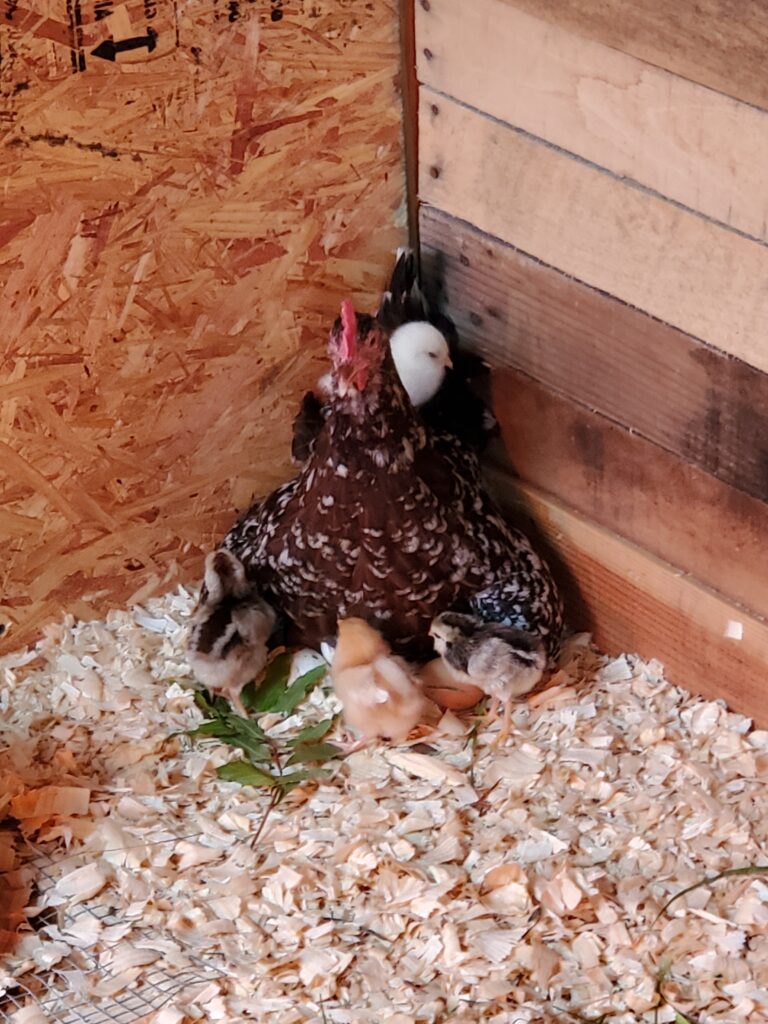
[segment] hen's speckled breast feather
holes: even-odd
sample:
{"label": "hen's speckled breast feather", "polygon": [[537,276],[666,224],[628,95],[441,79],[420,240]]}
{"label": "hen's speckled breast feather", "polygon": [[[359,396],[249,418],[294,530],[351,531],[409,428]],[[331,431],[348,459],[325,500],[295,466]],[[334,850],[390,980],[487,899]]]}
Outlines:
{"label": "hen's speckled breast feather", "polygon": [[288,620],[290,639],[313,646],[335,635],[337,618],[359,615],[378,627],[396,651],[412,657],[426,657],[432,647],[427,635],[432,617],[445,610],[472,610],[483,618],[527,629],[543,637],[551,653],[556,649],[561,627],[560,604],[547,567],[535,553],[526,537],[506,524],[480,486],[477,459],[452,438],[429,434],[396,389],[384,416],[372,405],[361,420],[338,409],[326,423],[311,457],[299,474],[245,514],[224,539],[224,544],[241,559],[261,592]]}

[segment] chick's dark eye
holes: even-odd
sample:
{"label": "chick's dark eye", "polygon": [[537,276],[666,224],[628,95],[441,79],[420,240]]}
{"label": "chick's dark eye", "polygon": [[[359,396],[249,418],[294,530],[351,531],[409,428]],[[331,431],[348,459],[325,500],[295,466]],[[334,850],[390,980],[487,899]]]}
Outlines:
{"label": "chick's dark eye", "polygon": [[437,357],[436,353],[430,352],[428,353],[429,357],[433,359],[436,359]]}

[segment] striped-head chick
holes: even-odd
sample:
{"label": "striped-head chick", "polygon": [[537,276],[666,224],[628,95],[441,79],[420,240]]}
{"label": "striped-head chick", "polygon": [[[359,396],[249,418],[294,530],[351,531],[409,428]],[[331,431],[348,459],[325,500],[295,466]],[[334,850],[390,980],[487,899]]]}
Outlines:
{"label": "striped-head chick", "polygon": [[381,738],[402,742],[417,725],[429,719],[435,708],[423,694],[405,662],[391,654],[389,646],[375,629],[361,618],[347,618],[338,621],[338,636],[331,666],[331,678],[334,689],[342,704],[345,724],[365,740]]}
{"label": "striped-head chick", "polygon": [[449,612],[436,616],[431,625],[430,632],[436,651],[460,681],[472,684],[491,697],[497,709],[499,703],[504,705],[504,719],[498,742],[504,742],[509,732],[512,701],[532,691],[540,681],[547,664],[547,657],[544,645],[538,637],[521,630],[485,622],[472,616]]}
{"label": "striped-head chick", "polygon": [[543,674],[547,661],[543,644],[539,638],[525,631],[482,621],[474,616],[448,612],[437,616],[431,624],[430,633],[437,651],[451,668],[466,675],[472,683],[489,695],[503,701],[511,698],[524,696],[537,685]]}
{"label": "striped-head chick", "polygon": [[243,566],[239,559],[226,549],[220,549],[206,556],[204,580],[199,600],[192,617],[193,623],[187,645],[188,662],[197,680],[206,687],[225,696],[241,715],[247,715],[239,695],[243,687],[262,673],[267,659],[267,642],[276,622],[275,612],[259,595],[248,580]]}

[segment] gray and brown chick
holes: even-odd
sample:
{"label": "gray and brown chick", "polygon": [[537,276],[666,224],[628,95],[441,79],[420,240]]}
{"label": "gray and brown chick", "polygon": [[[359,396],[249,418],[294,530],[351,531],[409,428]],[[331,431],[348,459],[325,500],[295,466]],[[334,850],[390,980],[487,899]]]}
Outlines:
{"label": "gray and brown chick", "polygon": [[242,716],[247,714],[240,697],[242,688],[260,675],[267,661],[267,642],[276,622],[275,611],[261,597],[248,580],[242,562],[229,551],[221,549],[210,553],[206,557],[204,578],[199,600],[192,617],[192,627],[187,644],[187,659],[196,679],[207,688],[226,697]]}
{"label": "gray and brown chick", "polygon": [[430,633],[436,650],[458,682],[475,686],[491,697],[494,703],[491,713],[494,717],[500,703],[504,705],[504,718],[497,742],[503,744],[509,733],[512,701],[529,693],[540,682],[547,664],[547,653],[541,640],[529,632],[483,621],[470,615],[449,612],[438,615],[431,624]]}

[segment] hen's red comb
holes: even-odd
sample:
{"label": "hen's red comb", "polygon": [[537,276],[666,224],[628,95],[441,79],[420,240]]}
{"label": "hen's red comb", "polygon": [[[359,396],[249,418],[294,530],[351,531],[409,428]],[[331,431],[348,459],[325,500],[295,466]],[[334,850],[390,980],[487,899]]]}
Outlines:
{"label": "hen's red comb", "polygon": [[351,359],[356,349],[357,333],[357,327],[356,316],[353,304],[349,299],[342,300],[341,309],[342,335],[341,339],[340,352],[343,359],[347,360]]}

